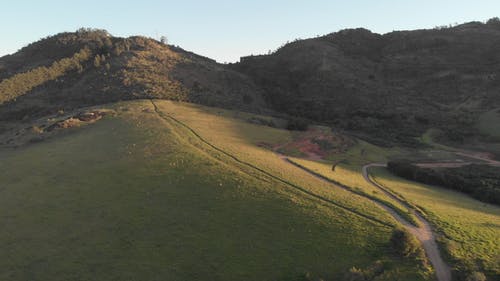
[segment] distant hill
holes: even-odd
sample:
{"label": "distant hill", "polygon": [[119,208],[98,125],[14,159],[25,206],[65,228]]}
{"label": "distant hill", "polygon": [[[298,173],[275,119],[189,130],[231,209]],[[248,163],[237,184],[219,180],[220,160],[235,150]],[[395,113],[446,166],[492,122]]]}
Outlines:
{"label": "distant hill", "polygon": [[274,111],[304,118],[350,132],[375,143],[386,145],[398,144],[418,145],[420,136],[432,127],[443,139],[459,141],[480,135],[476,125],[482,114],[500,108],[499,90],[500,86],[500,20],[491,18],[487,23],[473,22],[452,27],[423,30],[393,32],[382,35],[373,33],[365,29],[349,29],[315,38],[296,41],[285,45],[270,55],[244,57],[239,64],[219,64],[212,60],[145,37],[118,38],[98,29],[81,29],[75,32],[58,34],[31,44],[14,54],[0,58],[0,121],[26,120],[52,113],[90,105],[141,98],[155,98],[185,101],[207,105],[262,113]]}
{"label": "distant hill", "polygon": [[500,20],[492,19],[487,24],[473,22],[448,28],[393,32],[382,35],[373,33],[365,29],[349,29],[312,39],[300,40],[286,45],[270,55],[243,58],[234,68],[253,77],[257,83],[266,90],[266,98],[274,108],[288,113],[334,124],[348,130],[358,131],[374,139],[395,140],[410,142],[431,127],[441,128],[450,139],[458,140],[476,132],[472,126],[481,113],[500,106],[500,51]]}

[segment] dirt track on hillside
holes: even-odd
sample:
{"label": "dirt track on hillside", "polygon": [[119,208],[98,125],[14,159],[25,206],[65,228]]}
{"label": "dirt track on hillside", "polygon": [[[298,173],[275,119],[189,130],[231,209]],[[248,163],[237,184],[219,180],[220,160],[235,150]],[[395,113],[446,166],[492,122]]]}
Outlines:
{"label": "dirt track on hillside", "polygon": [[[416,213],[415,214],[419,222],[420,227],[415,227],[402,218],[391,209],[389,212],[399,222],[411,233],[417,237],[417,238],[422,244],[426,254],[434,269],[438,280],[441,281],[451,281],[451,272],[449,267],[440,256],[439,249],[436,243],[434,234],[429,223],[422,217]],[[386,194],[390,194],[392,198],[393,198],[406,207],[409,208],[406,203],[401,200],[397,197],[388,192],[380,185],[369,177],[368,169],[371,167],[386,167],[386,164],[376,163],[365,165],[362,169],[363,176],[366,181],[383,191]]]}
{"label": "dirt track on hillside", "polygon": [[[440,255],[440,253],[435,240],[435,236],[428,222],[416,212],[415,215],[418,220],[420,226],[416,227],[404,219],[391,208],[379,202],[369,199],[370,200],[385,210],[397,221],[402,224],[404,228],[414,235],[422,244],[425,252],[435,271],[438,281],[451,281],[451,272],[449,267],[443,260]],[[409,209],[412,209],[408,205],[396,196],[389,192],[384,188],[370,178],[368,174],[368,168],[377,166],[378,167],[385,167],[387,164],[373,163],[363,166],[362,171],[365,180],[379,189],[385,194],[394,199]],[[295,164],[299,168],[321,180],[340,188],[337,184],[306,169]],[[287,163],[294,165],[287,157],[280,154],[278,156]]]}
{"label": "dirt track on hillside", "polygon": [[[380,206],[389,213],[409,231],[415,235],[422,242],[425,251],[435,270],[439,281],[451,281],[451,276],[449,268],[440,257],[438,248],[435,242],[434,235],[427,221],[415,214],[422,226],[418,228],[412,225],[401,217],[391,208],[379,202],[372,200],[375,204]],[[191,128],[185,124],[171,116],[160,111],[152,99],[151,101],[152,105],[159,116],[166,120],[171,120],[186,128],[188,130],[201,141],[213,149],[227,156],[240,163],[267,175],[276,180],[299,190],[313,197],[337,206],[367,219],[378,222],[384,225],[388,225],[386,223],[357,212],[330,200],[312,193],[296,185],[269,173],[260,168],[239,159],[235,156],[215,146],[203,138]],[[366,180],[382,190],[387,194],[391,195],[402,204],[406,206],[401,200],[388,192],[383,188],[369,178],[367,170],[369,166],[385,166],[385,164],[371,164],[363,167],[363,174]],[[320,179],[338,187],[343,188],[336,184],[323,178],[304,168],[300,167],[303,170]],[[285,155],[279,155],[279,157],[288,163],[293,164]]]}

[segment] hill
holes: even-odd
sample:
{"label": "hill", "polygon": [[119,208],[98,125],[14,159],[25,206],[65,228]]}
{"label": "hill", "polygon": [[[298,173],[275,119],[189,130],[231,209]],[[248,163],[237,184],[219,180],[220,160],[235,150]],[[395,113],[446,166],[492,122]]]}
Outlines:
{"label": "hill", "polygon": [[486,23],[471,23],[445,28],[376,34],[364,29],[353,29],[287,44],[272,54],[242,58],[241,63],[225,65],[152,39],[138,36],[126,38],[113,37],[104,30],[86,29],[54,35],[29,45],[14,54],[0,58],[0,222],[0,240],[6,256],[0,260],[1,280],[92,280],[97,279],[130,280],[434,280],[434,275],[441,281],[487,277],[498,281],[498,247],[500,208],[447,189],[408,181],[390,174],[384,164],[392,159],[405,159],[416,165],[457,166],[468,164],[491,165],[498,154],[500,58],[496,48],[500,42],[500,21],[494,18]]}
{"label": "hill", "polygon": [[112,36],[103,30],[89,29],[81,29],[76,32],[58,34],[28,45],[15,54],[0,58],[0,120],[7,121],[30,119],[57,112],[71,110],[76,108],[122,100],[146,98],[158,98],[187,101],[209,105],[215,105],[253,111],[267,111],[259,88],[245,75],[226,68],[212,60],[157,41],[149,38],[141,37],[120,38]]}
{"label": "hill", "polygon": [[497,50],[500,43],[500,20],[492,19],[486,23],[472,22],[456,26],[426,30],[400,31],[380,35],[365,29],[348,29],[316,38],[296,41],[285,45],[270,55],[244,57],[234,68],[251,76],[265,91],[266,99],[278,110],[334,125],[384,145],[397,143],[416,144],[418,139],[428,128],[438,128],[444,132],[443,136],[455,142],[479,134],[475,124],[482,113],[499,107],[498,89],[500,85],[500,55]]}
{"label": "hill", "polygon": [[[285,165],[273,152],[257,146],[259,142],[280,142],[289,138],[289,131],[255,124],[248,121],[253,115],[194,105],[160,101],[138,100],[85,109],[94,112],[108,112],[104,117],[90,124],[42,132],[43,139],[14,149],[2,146],[0,156],[0,179],[2,186],[0,201],[0,216],[3,226],[0,230],[0,243],[4,245],[0,276],[1,280],[124,280],[314,280],[321,277],[327,280],[341,280],[351,271],[382,280],[429,280],[430,276],[420,262],[411,258],[401,259],[394,255],[390,243],[393,219],[371,201],[343,190],[331,192],[332,187],[291,165]],[[58,116],[48,121],[44,117],[40,122],[58,122]]]}
{"label": "hill", "polygon": [[141,37],[119,38],[97,29],[81,29],[75,32],[60,33],[31,44],[14,54],[0,58],[0,121],[25,120],[64,110],[122,100],[153,98],[176,100],[253,112],[289,114],[344,130],[377,144],[414,146],[421,145],[421,137],[431,128],[440,141],[468,142],[481,136],[483,142],[497,139],[494,114],[500,107],[497,90],[500,85],[500,56],[497,51],[500,40],[500,20],[492,19],[485,23],[473,22],[455,26],[427,30],[399,31],[380,35],[361,28],[344,30],[320,37],[295,41],[285,45],[270,55],[243,57],[240,63],[225,65],[149,38]]}

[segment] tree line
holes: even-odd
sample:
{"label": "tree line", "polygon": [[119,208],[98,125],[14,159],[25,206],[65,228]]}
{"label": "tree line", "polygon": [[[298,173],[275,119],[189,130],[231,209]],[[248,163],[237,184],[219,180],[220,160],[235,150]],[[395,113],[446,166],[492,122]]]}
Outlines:
{"label": "tree line", "polygon": [[43,66],[32,69],[26,72],[17,74],[0,82],[0,105],[6,102],[11,101],[27,93],[36,87],[62,76],[71,71],[82,71],[83,69],[82,63],[84,63],[92,57],[92,52],[88,47],[84,47],[79,52],[75,53],[72,57],[66,58],[56,61],[47,67]]}
{"label": "tree line", "polygon": [[401,177],[426,184],[437,185],[450,189],[465,193],[481,201],[498,205],[500,205],[500,168],[487,165],[472,164],[456,168],[423,168],[406,161],[390,161],[388,164],[388,170],[394,174]]}

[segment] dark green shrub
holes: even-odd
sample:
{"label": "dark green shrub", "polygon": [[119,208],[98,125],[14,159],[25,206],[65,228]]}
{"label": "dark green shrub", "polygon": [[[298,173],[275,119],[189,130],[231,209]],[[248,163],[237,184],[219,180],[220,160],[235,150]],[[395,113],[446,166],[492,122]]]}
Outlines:
{"label": "dark green shrub", "polygon": [[490,19],[487,21],[487,25],[488,24],[494,25],[492,24],[500,25],[500,18],[498,17],[494,17]]}
{"label": "dark green shrub", "polygon": [[390,240],[392,248],[393,248],[397,255],[404,257],[424,258],[424,253],[420,243],[416,238],[416,237],[407,231],[403,229],[396,228],[393,232]]}
{"label": "dark green shrub", "polygon": [[308,129],[309,123],[306,119],[298,117],[293,117],[288,120],[286,129],[289,130],[293,130],[304,131]]}
{"label": "dark green shrub", "polygon": [[250,104],[254,101],[253,100],[252,96],[245,94],[243,97],[243,102],[246,104]]}

